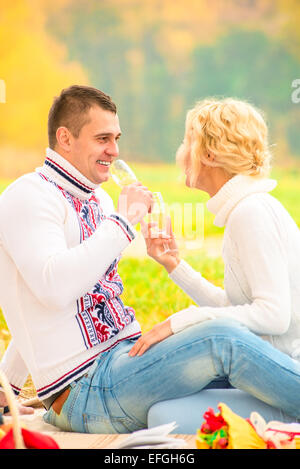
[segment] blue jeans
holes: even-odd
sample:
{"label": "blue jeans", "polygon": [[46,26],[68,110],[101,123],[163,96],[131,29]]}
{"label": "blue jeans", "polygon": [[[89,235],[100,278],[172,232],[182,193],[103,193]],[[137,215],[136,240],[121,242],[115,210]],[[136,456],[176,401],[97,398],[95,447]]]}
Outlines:
{"label": "blue jeans", "polygon": [[128,353],[135,340],[125,340],[107,352],[100,355],[93,364],[86,375],[76,382],[72,383],[69,396],[58,416],[51,408],[44,416],[45,421],[66,431],[93,433],[127,433],[147,427],[147,414],[151,406],[158,402],[190,395],[196,393],[205,388],[215,381],[225,380],[233,387],[242,390],[293,417],[295,422],[300,416],[300,363],[281,352],[237,322],[226,319],[216,319],[197,324],[154,345],[141,356],[129,357]]}

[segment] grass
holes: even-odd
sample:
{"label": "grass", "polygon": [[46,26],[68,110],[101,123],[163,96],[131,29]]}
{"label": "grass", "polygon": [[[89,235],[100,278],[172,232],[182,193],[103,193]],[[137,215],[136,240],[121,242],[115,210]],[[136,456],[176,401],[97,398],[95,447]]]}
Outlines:
{"label": "grass", "polygon": [[[137,259],[133,258],[123,258],[119,264],[119,271],[124,284],[124,292],[121,298],[125,304],[132,306],[135,310],[137,318],[141,325],[143,332],[149,330],[153,325],[166,319],[169,315],[187,307],[193,303],[191,299],[170,279],[165,269],[150,258]],[[218,286],[223,286],[223,262],[221,258],[216,258],[212,259],[208,257],[193,256],[185,258],[192,266],[200,271],[204,277],[213,283]]]}
{"label": "grass", "polygon": [[[184,183],[184,179],[176,165],[170,164],[152,164],[132,163],[131,166],[135,172],[139,180],[143,182],[151,191],[161,191],[165,202],[171,208],[176,204],[191,204],[194,206],[197,204],[203,204],[204,210],[204,236],[219,236],[223,234],[223,229],[213,225],[214,216],[206,209],[206,203],[208,199],[208,195],[197,190],[187,188]],[[296,168],[288,168],[276,167],[272,172],[271,176],[278,181],[278,185],[272,193],[276,197],[277,197],[290,213],[300,228],[300,169]],[[116,207],[120,192],[120,188],[111,180],[101,185],[111,195]],[[0,180],[0,193],[4,190],[11,181],[9,180]],[[189,222],[194,224],[194,219]]]}
{"label": "grass", "polygon": [[[172,282],[164,269],[149,258],[133,258],[123,257],[119,265],[119,271],[124,283],[125,290],[122,296],[124,303],[133,307],[143,330],[147,331],[155,324],[163,320],[171,314],[192,304],[192,300]],[[146,164],[131,164],[139,179],[153,191],[161,191],[165,201],[168,204],[178,203],[203,204],[208,200],[208,196],[198,191],[186,188],[178,170],[175,165],[159,164],[152,165]],[[275,168],[271,176],[278,180],[278,187],[271,193],[279,199],[290,213],[300,228],[300,169]],[[216,285],[223,286],[223,262],[221,258],[211,258],[194,250],[190,255],[185,258],[193,267],[202,273],[204,277]],[[204,232],[205,237],[212,236],[219,236],[223,235],[223,229],[213,226],[213,217],[204,207],[204,217],[205,221]],[[2,343],[8,344],[7,326],[0,310],[0,354],[1,354],[1,337]],[[110,193],[116,205],[120,190],[111,180],[102,185]],[[0,193],[12,181],[0,181]],[[1,328],[4,334],[1,335]]]}
{"label": "grass", "polygon": [[[150,165],[142,164],[131,164],[138,178],[152,191],[160,191],[167,205],[190,203],[194,205],[202,202],[204,209],[204,236],[221,236],[223,233],[223,229],[213,225],[214,216],[206,208],[206,203],[209,198],[207,194],[194,189],[190,189],[185,186],[184,181],[179,169],[175,165],[161,164]],[[292,168],[276,167],[272,170],[271,177],[277,180],[278,184],[272,193],[284,206],[289,212],[300,228],[300,169],[297,167]],[[111,181],[102,185],[110,193],[116,205],[120,189]]]}

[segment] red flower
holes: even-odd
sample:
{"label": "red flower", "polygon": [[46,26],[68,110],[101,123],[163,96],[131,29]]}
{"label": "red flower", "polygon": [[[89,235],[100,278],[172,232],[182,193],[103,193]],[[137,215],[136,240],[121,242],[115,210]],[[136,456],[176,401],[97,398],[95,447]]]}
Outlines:
{"label": "red flower", "polygon": [[[59,449],[58,445],[53,438],[47,435],[37,432],[30,431],[23,428],[21,429],[25,447],[28,449]],[[13,431],[12,427],[6,434],[6,435],[1,438],[0,443],[0,449],[14,449],[15,446]]]}
{"label": "red flower", "polygon": [[220,449],[226,449],[226,448],[228,445],[228,439],[224,437],[222,438],[220,438],[217,443],[217,448]]}
{"label": "red flower", "polygon": [[209,427],[212,433],[227,425],[220,412],[216,416],[213,409],[209,407],[207,412],[205,412],[203,417],[206,421],[207,426],[206,424],[205,428],[207,429]]}

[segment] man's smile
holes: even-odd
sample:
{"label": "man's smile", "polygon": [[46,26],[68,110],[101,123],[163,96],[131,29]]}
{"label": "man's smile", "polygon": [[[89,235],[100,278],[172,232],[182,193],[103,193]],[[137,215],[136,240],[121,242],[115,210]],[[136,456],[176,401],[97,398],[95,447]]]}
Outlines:
{"label": "man's smile", "polygon": [[108,161],[101,160],[97,160],[96,163],[102,165],[106,166],[110,166],[112,162]]}

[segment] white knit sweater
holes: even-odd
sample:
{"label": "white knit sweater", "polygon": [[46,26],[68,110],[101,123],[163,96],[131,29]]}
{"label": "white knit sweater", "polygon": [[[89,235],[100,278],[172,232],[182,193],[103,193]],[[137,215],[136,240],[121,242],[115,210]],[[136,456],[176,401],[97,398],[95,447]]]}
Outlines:
{"label": "white knit sweater", "polygon": [[[44,166],[36,171],[20,178],[8,187],[0,197],[0,303],[13,338],[0,365],[17,393],[22,387],[27,376],[31,375],[39,396],[43,399],[65,387],[68,383],[83,374],[99,354],[124,339],[140,335],[140,325],[134,318],[133,310],[124,306],[116,292],[121,291],[121,281],[116,272],[118,258],[135,236],[135,232],[128,221],[114,212],[112,200],[104,190],[96,187],[55,151],[48,149]],[[110,297],[110,292],[114,296],[107,309],[103,308],[102,298]],[[77,214],[78,207],[82,207],[85,225]],[[99,309],[98,317],[93,309],[96,304]],[[100,323],[104,315],[108,322]],[[99,200],[99,205],[95,201],[95,193]]]}
{"label": "white knit sweater", "polygon": [[214,286],[183,261],[171,272],[170,276],[194,301],[198,306],[193,305],[171,316],[171,328],[175,333],[198,322],[215,318],[232,318],[247,326],[250,330],[268,340],[277,348],[296,359],[300,360],[300,232],[296,224],[281,203],[268,193],[276,186],[276,181],[269,179],[258,179],[250,176],[238,175],[228,181],[207,203],[208,210],[215,214],[214,225],[221,227],[225,226],[223,245],[223,258],[225,266],[224,279],[224,289]]}

